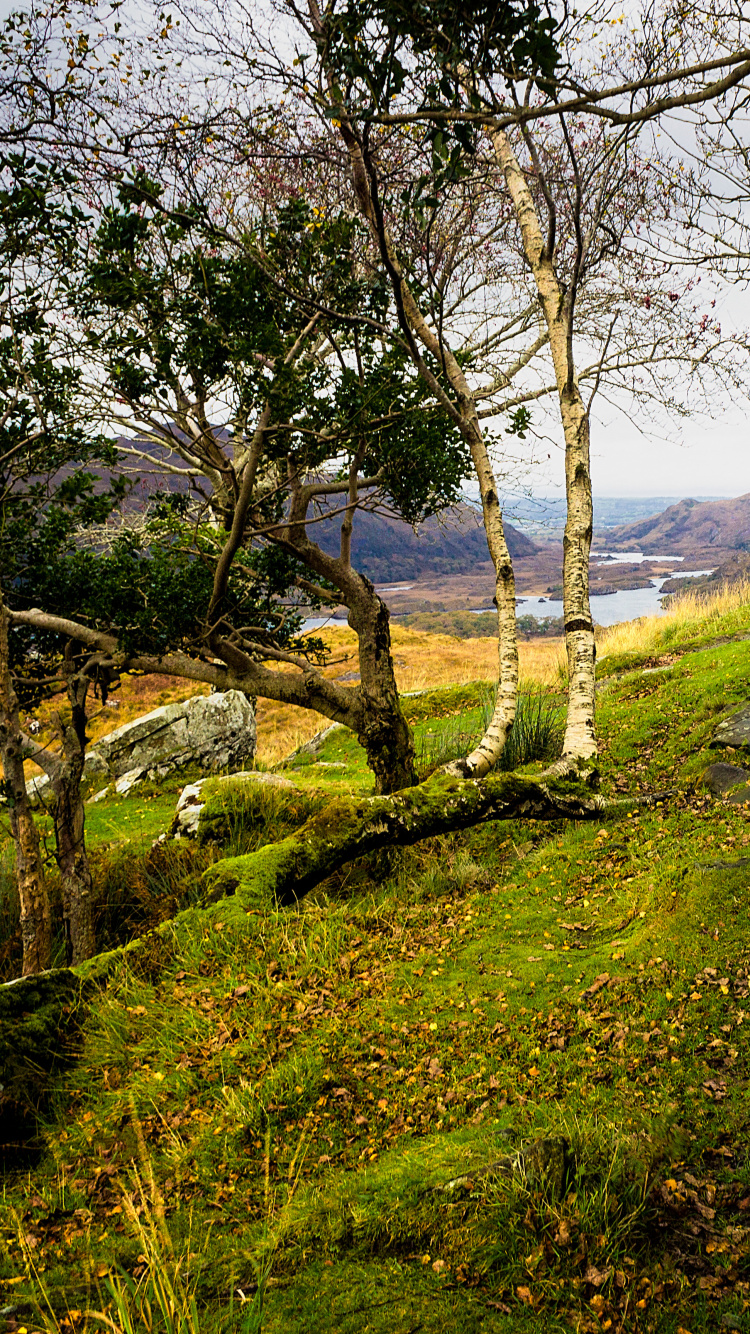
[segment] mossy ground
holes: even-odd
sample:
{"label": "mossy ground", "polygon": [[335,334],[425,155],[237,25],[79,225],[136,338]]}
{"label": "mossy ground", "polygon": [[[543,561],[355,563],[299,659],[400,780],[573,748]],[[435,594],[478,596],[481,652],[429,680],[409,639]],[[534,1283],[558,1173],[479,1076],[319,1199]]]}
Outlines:
{"label": "mossy ground", "polygon": [[[315,1334],[319,1331],[632,1330],[668,1334],[750,1328],[750,1158],[749,1153],[750,869],[708,864],[738,861],[750,843],[748,809],[713,802],[699,785],[703,767],[726,754],[707,749],[718,715],[746,700],[750,646],[740,641],[684,654],[664,672],[635,670],[606,684],[600,698],[603,790],[609,794],[665,791],[661,805],[601,825],[500,823],[345,870],[294,910],[260,907],[240,920],[229,909],[189,915],[130,965],[123,960],[88,1013],[79,1059],[57,1079],[46,1118],[43,1156],[32,1172],[8,1176],[1,1208],[0,1304],[20,1307],[5,1328],[43,1328],[24,1304],[44,1289],[67,1328],[83,1328],[85,1309],[107,1303],[107,1274],[146,1275],[149,1257],[126,1204],[130,1194],[143,1224],[160,1206],[206,1331],[235,1328],[250,1312],[267,1334]],[[318,758],[347,770],[308,765],[289,775],[302,785],[362,792],[368,780],[352,737],[335,732]],[[562,1192],[523,1169],[482,1171],[539,1136],[565,1135],[572,1153]]]}

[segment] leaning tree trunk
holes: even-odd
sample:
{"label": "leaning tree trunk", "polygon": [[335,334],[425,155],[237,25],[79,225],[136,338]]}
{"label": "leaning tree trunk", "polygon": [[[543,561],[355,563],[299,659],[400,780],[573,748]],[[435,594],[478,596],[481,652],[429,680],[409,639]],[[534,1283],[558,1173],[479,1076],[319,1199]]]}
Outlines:
{"label": "leaning tree trunk", "polygon": [[589,559],[593,527],[588,414],[581,395],[572,358],[572,315],[555,271],[553,255],[548,255],[534,200],[505,131],[492,130],[492,140],[498,162],[503,172],[520,228],[525,255],[532,271],[548,330],[565,439],[567,516],[564,538],[563,573],[564,618],[569,674],[568,710],[563,754],[587,760],[597,754],[595,727],[595,643],[589,596]]}
{"label": "leaning tree trunk", "polygon": [[20,724],[17,699],[10,670],[8,636],[8,616],[0,599],[0,747],[12,835],[15,848],[16,876],[20,905],[20,921],[23,953],[22,972],[24,976],[44,971],[51,966],[51,912],[45,881],[39,838],[27,791],[24,770],[24,740]]}
{"label": "leaning tree trunk", "polygon": [[[414,365],[468,445],[477,478],[489,553],[495,569],[495,595],[498,619],[498,685],[493,716],[477,748],[453,767],[458,776],[480,778],[487,774],[499,760],[515,717],[518,689],[518,659],[514,571],[505,535],[496,479],[471,388],[457,356],[429,322],[411,290],[380,207],[376,205],[372,163],[366,161],[361,144],[344,110],[344,101],[331,70],[326,72],[334,100],[341,106],[340,128],[349,156],[354,195],[359,208],[369,226],[391,282],[402,328],[405,333]],[[421,355],[420,346],[441,366],[451,390],[448,394]]]}
{"label": "leaning tree trunk", "polygon": [[411,730],[401,708],[391,652],[389,610],[365,576],[358,576],[357,582],[360,586],[350,598],[348,623],[357,635],[360,672],[360,695],[361,723],[357,730],[357,736],[367,755],[367,762],[375,777],[376,793],[389,794],[413,785],[417,780],[414,764],[414,749]]}
{"label": "leaning tree trunk", "polygon": [[558,764],[549,773],[531,777],[508,774],[489,774],[480,781],[461,779],[443,770],[419,785],[390,796],[366,799],[334,798],[300,828],[279,843],[266,845],[253,853],[220,861],[204,873],[212,899],[228,897],[236,909],[247,910],[273,898],[283,906],[303,897],[334,872],[359,857],[387,848],[409,846],[433,836],[468,828],[484,822],[515,819],[600,819],[610,811],[619,813],[639,803],[630,801],[610,802],[589,788],[574,762],[565,768]]}

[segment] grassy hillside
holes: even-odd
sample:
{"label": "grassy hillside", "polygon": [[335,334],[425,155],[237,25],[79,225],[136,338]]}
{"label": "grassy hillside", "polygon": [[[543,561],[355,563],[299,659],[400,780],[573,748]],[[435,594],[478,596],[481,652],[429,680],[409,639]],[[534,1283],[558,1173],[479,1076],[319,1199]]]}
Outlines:
{"label": "grassy hillside", "polygon": [[[660,791],[662,801],[599,824],[498,824],[351,867],[292,911],[263,905],[230,931],[217,908],[208,923],[196,909],[130,964],[122,957],[80,1018],[80,1034],[54,1079],[35,1152],[7,1176],[0,1212],[0,1290],[6,1330],[262,1331],[274,1334],[434,1331],[618,1330],[668,1334],[750,1328],[750,1159],[748,1155],[750,932],[748,810],[709,799],[700,782],[705,766],[727,755],[708,748],[718,718],[747,699],[750,606],[700,607],[602,644],[602,788],[609,795]],[[224,827],[225,852],[280,834],[312,808],[322,787],[364,791],[369,781],[354,739],[341,730],[312,761],[289,773],[302,790],[291,802],[267,795],[250,810],[238,795]],[[188,904],[211,847],[170,854],[159,890],[158,863],[125,845],[105,854],[120,867],[111,923],[138,882],[144,910],[162,895]],[[466,686],[410,704],[424,743],[454,727],[476,727],[483,688]],[[126,806],[102,805],[95,817],[116,827]],[[163,798],[141,799],[144,826]]]}

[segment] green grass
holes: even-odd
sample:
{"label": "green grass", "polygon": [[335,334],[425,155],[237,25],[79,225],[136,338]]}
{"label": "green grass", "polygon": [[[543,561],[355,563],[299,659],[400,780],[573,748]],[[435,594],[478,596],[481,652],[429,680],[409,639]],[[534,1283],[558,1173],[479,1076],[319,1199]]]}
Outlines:
{"label": "green grass", "polygon": [[[745,699],[749,647],[741,641],[686,654],[664,674],[632,671],[604,689],[599,704],[604,792],[665,791],[662,804],[601,824],[507,822],[398,853],[383,884],[355,867],[293,910],[258,909],[243,918],[187,916],[132,966],[123,958],[88,1013],[79,1060],[56,1079],[45,1117],[45,1152],[33,1172],[8,1178],[0,1211],[0,1292],[11,1302],[40,1289],[24,1266],[20,1227],[54,1308],[82,1310],[107,1298],[104,1271],[143,1275],[143,1242],[122,1204],[144,1150],[163,1198],[172,1245],[204,1331],[231,1329],[242,1291],[268,1334],[313,1334],[326,1331],[620,1330],[669,1334],[750,1328],[750,1172],[749,1143],[750,907],[747,867],[709,867],[750,855],[748,811],[711,801],[700,786],[703,767],[726,753],[708,748],[716,719]],[[307,786],[368,783],[354,737],[337,731],[320,757],[347,764],[345,772],[309,765],[289,775],[305,789],[295,817],[271,797],[253,819],[275,835],[317,799]],[[558,1135],[570,1145],[564,1189],[529,1169],[528,1144]],[[238,849],[248,808],[238,803],[222,837]],[[164,895],[180,892],[178,866],[166,877]]]}

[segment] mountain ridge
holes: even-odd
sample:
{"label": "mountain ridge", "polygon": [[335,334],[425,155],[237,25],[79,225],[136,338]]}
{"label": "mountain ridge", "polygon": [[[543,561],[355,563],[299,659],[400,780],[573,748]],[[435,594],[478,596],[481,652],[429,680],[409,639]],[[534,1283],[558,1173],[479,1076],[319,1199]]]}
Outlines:
{"label": "mountain ridge", "polygon": [[606,539],[611,548],[615,544],[621,549],[636,548],[647,554],[654,554],[668,546],[670,554],[686,554],[695,552],[697,548],[711,549],[750,550],[750,492],[735,498],[716,501],[703,501],[687,498],[648,518],[607,530]]}
{"label": "mountain ridge", "polygon": [[[355,514],[352,538],[352,564],[375,583],[416,580],[427,576],[468,574],[476,572],[478,566],[491,562],[481,516],[471,504],[460,502],[438,515],[427,519],[415,530],[403,521],[375,512],[360,510]],[[539,549],[533,541],[506,522],[503,528],[513,561],[535,556]],[[336,554],[339,542],[340,515],[337,520],[324,519],[312,529],[314,537],[328,554]]]}

